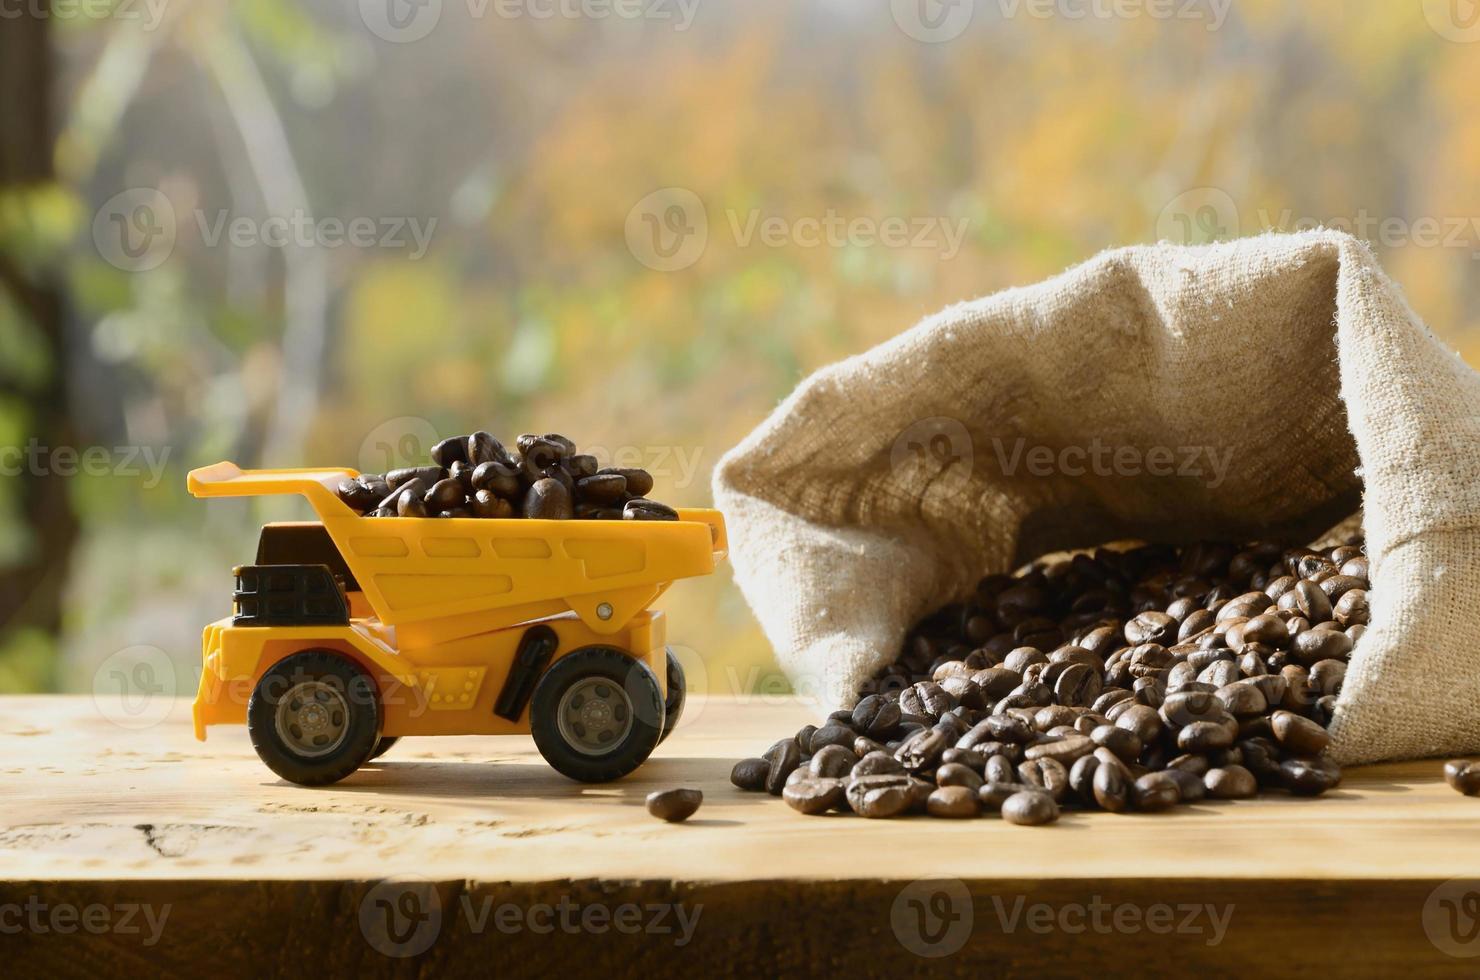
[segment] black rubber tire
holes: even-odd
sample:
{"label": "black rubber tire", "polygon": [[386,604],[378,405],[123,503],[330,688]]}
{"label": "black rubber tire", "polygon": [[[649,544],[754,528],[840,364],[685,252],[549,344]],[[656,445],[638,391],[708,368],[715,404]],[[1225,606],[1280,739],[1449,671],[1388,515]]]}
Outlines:
{"label": "black rubber tire", "polygon": [[664,723],[663,732],[659,740],[660,744],[671,734],[682,715],[686,701],[686,678],[682,667],[671,648],[665,648],[667,677],[667,693],[664,703]]}
{"label": "black rubber tire", "polygon": [[[530,707],[531,733],[541,754],[554,769],[573,780],[595,783],[615,780],[633,771],[649,757],[661,738],[664,714],[662,693],[657,678],[647,664],[614,647],[594,646],[579,649],[560,658],[542,675],[535,688]],[[631,725],[620,741],[600,754],[591,754],[568,742],[560,727],[558,713],[561,700],[571,686],[589,678],[604,678],[623,690],[631,706]]]}
{"label": "black rubber tire", "polygon": [[400,740],[400,736],[390,736],[392,737],[381,736],[378,740],[376,745],[367,761],[376,759],[382,756]]}
{"label": "black rubber tire", "polygon": [[[247,712],[247,728],[253,745],[262,761],[281,778],[300,785],[315,786],[337,782],[357,770],[377,748],[381,723],[381,707],[374,679],[354,661],[334,651],[315,649],[292,654],[264,672],[250,697]],[[275,721],[279,704],[291,689],[308,681],[318,681],[341,694],[347,711],[345,736],[331,752],[321,756],[304,756],[293,749],[278,733]]]}

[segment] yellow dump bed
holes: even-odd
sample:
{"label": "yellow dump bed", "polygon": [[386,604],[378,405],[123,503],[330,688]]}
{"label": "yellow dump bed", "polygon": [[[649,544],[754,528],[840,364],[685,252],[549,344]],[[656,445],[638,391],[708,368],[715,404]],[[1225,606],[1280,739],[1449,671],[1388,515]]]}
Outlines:
{"label": "yellow dump bed", "polygon": [[681,509],[679,521],[545,520],[514,519],[361,517],[338,498],[334,488],[359,474],[351,469],[242,470],[233,463],[223,462],[189,472],[188,489],[197,497],[301,494],[310,502],[382,623],[395,626],[456,619],[486,630],[572,610],[596,633],[614,632],[653,601],[673,580],[709,574],[727,550],[724,521],[716,509]]}

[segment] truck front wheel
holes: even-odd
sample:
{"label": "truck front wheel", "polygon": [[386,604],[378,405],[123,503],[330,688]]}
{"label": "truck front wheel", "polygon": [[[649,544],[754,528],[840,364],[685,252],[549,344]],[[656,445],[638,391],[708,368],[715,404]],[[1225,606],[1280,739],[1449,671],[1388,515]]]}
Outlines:
{"label": "truck front wheel", "polygon": [[551,766],[568,777],[585,782],[604,782],[622,777],[646,761],[662,736],[665,714],[661,686],[649,666],[616,648],[595,646],[577,650],[560,658],[540,679],[532,696],[530,714],[532,735],[542,755]]}
{"label": "truck front wheel", "polygon": [[354,661],[330,650],[309,650],[290,655],[263,673],[248,702],[247,721],[251,742],[264,763],[281,778],[306,786],[324,785],[342,780],[367,761],[377,746],[381,721],[378,694],[372,677]]}

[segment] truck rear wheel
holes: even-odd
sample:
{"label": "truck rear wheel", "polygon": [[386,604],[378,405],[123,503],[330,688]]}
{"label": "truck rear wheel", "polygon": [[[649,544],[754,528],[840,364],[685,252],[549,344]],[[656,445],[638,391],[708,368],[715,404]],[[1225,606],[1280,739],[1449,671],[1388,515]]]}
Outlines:
{"label": "truck rear wheel", "polygon": [[263,673],[249,700],[247,715],[248,733],[259,756],[272,771],[288,781],[308,786],[325,785],[343,779],[362,765],[377,747],[381,718],[377,690],[372,677],[355,662],[330,650],[309,650],[290,655]]}
{"label": "truck rear wheel", "polygon": [[660,743],[670,735],[681,717],[686,701],[686,678],[682,667],[671,648],[665,648],[667,677],[667,692],[664,703],[664,725]]}
{"label": "truck rear wheel", "polygon": [[570,778],[585,782],[605,782],[624,776],[646,761],[662,736],[665,715],[661,686],[648,665],[613,647],[594,646],[577,650],[560,658],[538,681],[530,704],[531,733],[543,757],[555,769]]}

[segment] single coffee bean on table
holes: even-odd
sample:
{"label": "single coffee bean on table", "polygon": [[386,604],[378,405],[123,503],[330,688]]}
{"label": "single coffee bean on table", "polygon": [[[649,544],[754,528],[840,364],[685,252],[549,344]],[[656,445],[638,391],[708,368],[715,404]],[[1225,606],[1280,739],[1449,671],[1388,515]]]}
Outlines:
{"label": "single coffee bean on table", "polygon": [[[1116,813],[1166,811],[1201,799],[1236,800],[1271,791],[1317,796],[1340,784],[1341,769],[1322,756],[1351,653],[1367,625],[1370,585],[1362,543],[1354,539],[1323,551],[1268,543],[1103,548],[1040,560],[1014,575],[987,575],[967,599],[943,606],[914,626],[889,665],[868,682],[855,704],[771,747],[763,758],[737,762],[730,779],[740,789],[778,793],[804,814],[841,810],[877,819],[919,813],[946,819],[1000,812],[1010,822],[1032,825],[1056,820],[1061,808]],[[1445,778],[1459,791],[1480,796],[1480,764],[1457,760],[1445,766]],[[628,470],[620,471],[635,510],[648,507]]]}
{"label": "single coffee bean on table", "polygon": [[369,517],[669,521],[680,519],[676,509],[646,496],[653,488],[653,477],[639,468],[600,468],[595,456],[577,453],[575,443],[560,434],[522,434],[516,439],[514,452],[486,431],[440,440],[431,450],[432,465],[397,468],[385,474],[366,473],[340,482],[336,488],[337,497],[358,514]]}
{"label": "single coffee bean on table", "polygon": [[656,791],[646,796],[646,808],[650,815],[668,822],[681,822],[693,815],[702,804],[703,796],[701,790],[686,788],[679,788],[662,791]]}
{"label": "single coffee bean on table", "polygon": [[1452,788],[1467,796],[1473,796],[1480,795],[1480,762],[1462,759],[1447,761],[1444,767],[1445,779]]}

